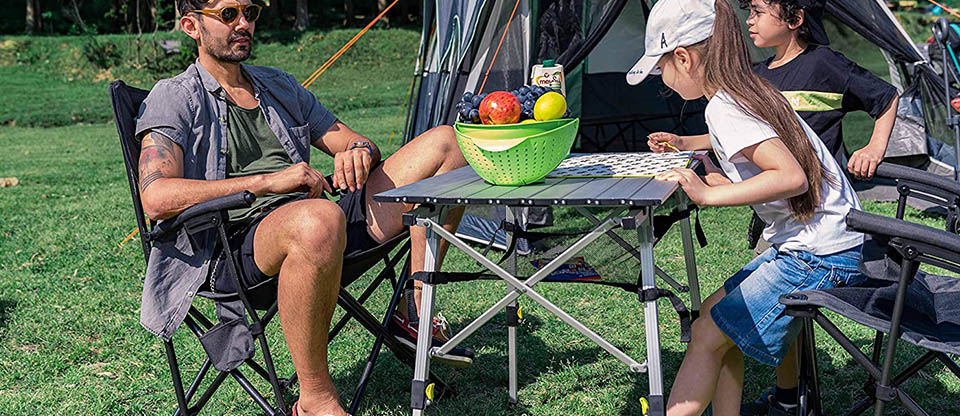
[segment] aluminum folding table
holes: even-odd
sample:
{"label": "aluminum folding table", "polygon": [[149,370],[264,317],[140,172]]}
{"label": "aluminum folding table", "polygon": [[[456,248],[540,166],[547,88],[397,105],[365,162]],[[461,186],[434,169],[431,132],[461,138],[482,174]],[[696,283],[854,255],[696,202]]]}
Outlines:
{"label": "aluminum folding table", "polygon": [[[628,366],[631,372],[647,372],[649,379],[649,414],[662,415],[664,411],[657,301],[644,301],[646,360],[638,362],[588,328],[535,291],[533,287],[584,247],[607,234],[641,259],[641,289],[656,289],[658,274],[676,287],[675,283],[654,265],[653,211],[673,195],[679,209],[687,208],[688,200],[675,182],[656,181],[651,178],[547,178],[544,182],[521,186],[496,186],[483,181],[469,166],[376,195],[373,199],[379,202],[399,202],[420,204],[419,208],[405,214],[404,221],[409,226],[415,224],[426,228],[425,273],[436,271],[436,255],[441,238],[463,251],[501,279],[507,282],[508,294],[441,346],[433,348],[430,337],[418,337],[415,371],[411,389],[411,405],[414,415],[421,415],[431,400],[426,383],[431,357],[447,353],[491,319],[496,313],[509,307],[515,308],[517,299],[524,295],[532,299]],[[463,205],[491,205],[511,208],[537,206],[572,207],[587,217],[593,225],[592,229],[546,265],[523,281],[483,255],[454,234],[441,227],[443,217],[450,208]],[[688,285],[691,296],[691,308],[695,317],[700,307],[700,295],[690,222],[688,216],[680,221]],[[424,281],[420,314],[419,334],[431,334],[436,284]],[[509,382],[510,401],[517,401],[517,383],[516,326],[508,326]],[[618,227],[638,230],[639,246],[635,251],[612,230]],[[589,207],[604,207],[612,210],[605,218],[599,219],[590,212]]]}

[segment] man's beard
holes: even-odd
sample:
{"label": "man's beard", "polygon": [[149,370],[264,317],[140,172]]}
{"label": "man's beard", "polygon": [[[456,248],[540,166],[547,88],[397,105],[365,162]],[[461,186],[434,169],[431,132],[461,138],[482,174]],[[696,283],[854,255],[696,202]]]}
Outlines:
{"label": "man's beard", "polygon": [[[253,43],[251,34],[245,30],[232,33],[226,40],[219,39],[215,39],[207,32],[201,28],[207,35],[204,48],[207,53],[216,59],[223,62],[236,63],[242,62],[248,59],[252,52]],[[231,47],[231,44],[244,37],[248,42],[247,47],[237,50]]]}

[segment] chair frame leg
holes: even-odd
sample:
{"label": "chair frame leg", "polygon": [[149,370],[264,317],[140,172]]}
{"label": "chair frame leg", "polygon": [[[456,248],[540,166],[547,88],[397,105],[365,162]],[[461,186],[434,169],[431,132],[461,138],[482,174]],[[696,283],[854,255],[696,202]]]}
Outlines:
{"label": "chair frame leg", "polygon": [[[870,358],[865,354],[844,334],[828,319],[818,311],[815,310],[813,320],[826,332],[872,377],[876,379],[882,380],[882,369],[872,362]],[[895,389],[897,398],[911,414],[918,416],[928,416],[907,393],[895,386],[897,385],[887,382]]]}
{"label": "chair frame leg", "polygon": [[[212,363],[207,357],[187,391],[183,391],[183,383],[172,340],[164,342],[172,377],[178,406],[173,415],[194,415],[199,413],[227,377],[232,376],[244,390],[261,408],[268,416],[281,415],[286,415],[287,410],[283,407],[282,397],[277,397],[278,407],[272,407],[262,393],[254,387],[238,368],[231,371],[218,371],[217,375],[208,387],[204,391],[193,406],[188,405],[199,389],[200,385],[209,373]],[[266,368],[261,367],[258,363],[249,358],[245,362],[251,369],[270,384],[275,394],[282,394],[282,389],[273,366],[271,353],[265,343],[265,335],[261,332],[257,337],[261,341]],[[192,305],[188,315],[183,321],[197,339],[213,326],[213,323]],[[257,319],[264,327],[274,315],[268,312],[262,319]],[[269,310],[275,311],[276,304]]]}
{"label": "chair frame leg", "polygon": [[906,294],[908,286],[919,267],[919,263],[905,259],[901,267],[900,285],[898,285],[886,348],[884,360],[882,366],[880,378],[877,384],[878,390],[876,396],[878,400],[874,408],[874,416],[882,416],[885,403],[891,399],[882,396],[882,390],[892,387],[897,390],[896,386],[890,386],[892,367],[895,357],[896,346],[901,332],[901,325]]}
{"label": "chair frame leg", "polygon": [[800,381],[799,386],[800,398],[799,402],[798,415],[807,416],[819,416],[823,415],[820,389],[819,384],[819,375],[816,356],[816,349],[812,318],[810,317],[802,317],[802,327],[799,339],[800,373]]}
{"label": "chair frame leg", "polygon": [[189,416],[190,413],[186,397],[183,389],[183,385],[178,363],[178,362],[172,340],[164,341],[165,350],[173,381],[175,393],[178,405],[178,411],[185,416]]}
{"label": "chair frame leg", "polygon": [[[329,341],[333,339],[350,319],[355,319],[376,338],[362,376],[353,397],[349,412],[355,415],[381,350],[385,344],[401,361],[413,368],[414,354],[393,338],[386,328],[400,299],[404,285],[409,277],[409,241],[391,258],[383,257],[385,268],[356,300],[342,287],[338,296],[338,303],[347,313],[330,332]],[[284,389],[296,383],[298,378],[295,372],[287,379],[278,379],[264,331],[260,330],[254,334],[262,349],[264,366],[251,359],[244,361],[251,369],[270,384],[276,397],[277,407],[273,408],[266,399],[238,369],[218,373],[212,383],[204,391],[194,405],[190,406],[191,400],[208,374],[212,364],[209,358],[205,360],[189,388],[185,391],[174,347],[172,341],[164,341],[178,405],[174,415],[190,416],[198,414],[226,378],[231,375],[268,416],[287,415],[282,396]],[[388,277],[393,288],[393,294],[387,311],[380,322],[364,308],[363,304]],[[184,321],[194,335],[198,338],[215,325],[192,305]],[[255,327],[264,328],[278,311],[276,301],[261,318],[252,309],[244,293],[241,298]],[[432,373],[428,376],[437,386],[438,395],[455,394],[454,390]],[[401,258],[406,258],[399,279],[394,270]],[[235,266],[232,260],[227,262],[228,267]],[[225,237],[221,228],[221,239]]]}
{"label": "chair frame leg", "polygon": [[[360,380],[356,389],[348,411],[349,414],[356,414],[370,377],[383,345],[385,333],[381,333],[377,335]],[[382,322],[382,325],[385,329],[391,320],[403,290],[403,285],[407,282],[409,271],[409,258],[405,263],[399,279],[394,286],[393,295],[387,309]]]}

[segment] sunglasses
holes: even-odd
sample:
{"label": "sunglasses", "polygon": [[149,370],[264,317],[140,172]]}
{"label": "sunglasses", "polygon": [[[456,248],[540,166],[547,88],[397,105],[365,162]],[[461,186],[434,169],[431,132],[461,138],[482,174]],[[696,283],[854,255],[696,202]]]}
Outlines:
{"label": "sunglasses", "polygon": [[255,4],[251,4],[249,5],[230,6],[217,9],[199,9],[191,10],[190,12],[200,13],[205,15],[214,16],[224,23],[229,25],[235,22],[242,13],[244,19],[251,23],[255,22],[259,18],[262,7]]}

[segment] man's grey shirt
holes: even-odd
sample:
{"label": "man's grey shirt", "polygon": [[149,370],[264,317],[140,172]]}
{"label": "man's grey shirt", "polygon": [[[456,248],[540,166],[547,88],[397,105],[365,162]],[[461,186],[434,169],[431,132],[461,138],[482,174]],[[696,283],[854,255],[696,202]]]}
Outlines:
{"label": "man's grey shirt", "polygon": [[[227,98],[223,89],[213,76],[198,61],[176,77],[159,81],[153,88],[139,110],[136,129],[138,137],[147,132],[163,135],[179,145],[183,152],[183,170],[185,179],[221,180],[226,178],[227,154]],[[181,229],[174,238],[153,243],[148,262],[141,305],[141,324],[152,333],[168,340],[186,316],[194,296],[206,278],[216,239],[215,231],[200,233],[194,241]],[[336,117],[316,100],[314,95],[300,85],[292,75],[274,68],[251,66],[241,66],[253,86],[255,95],[270,127],[294,163],[309,162],[310,144],[321,137],[336,121]]]}

